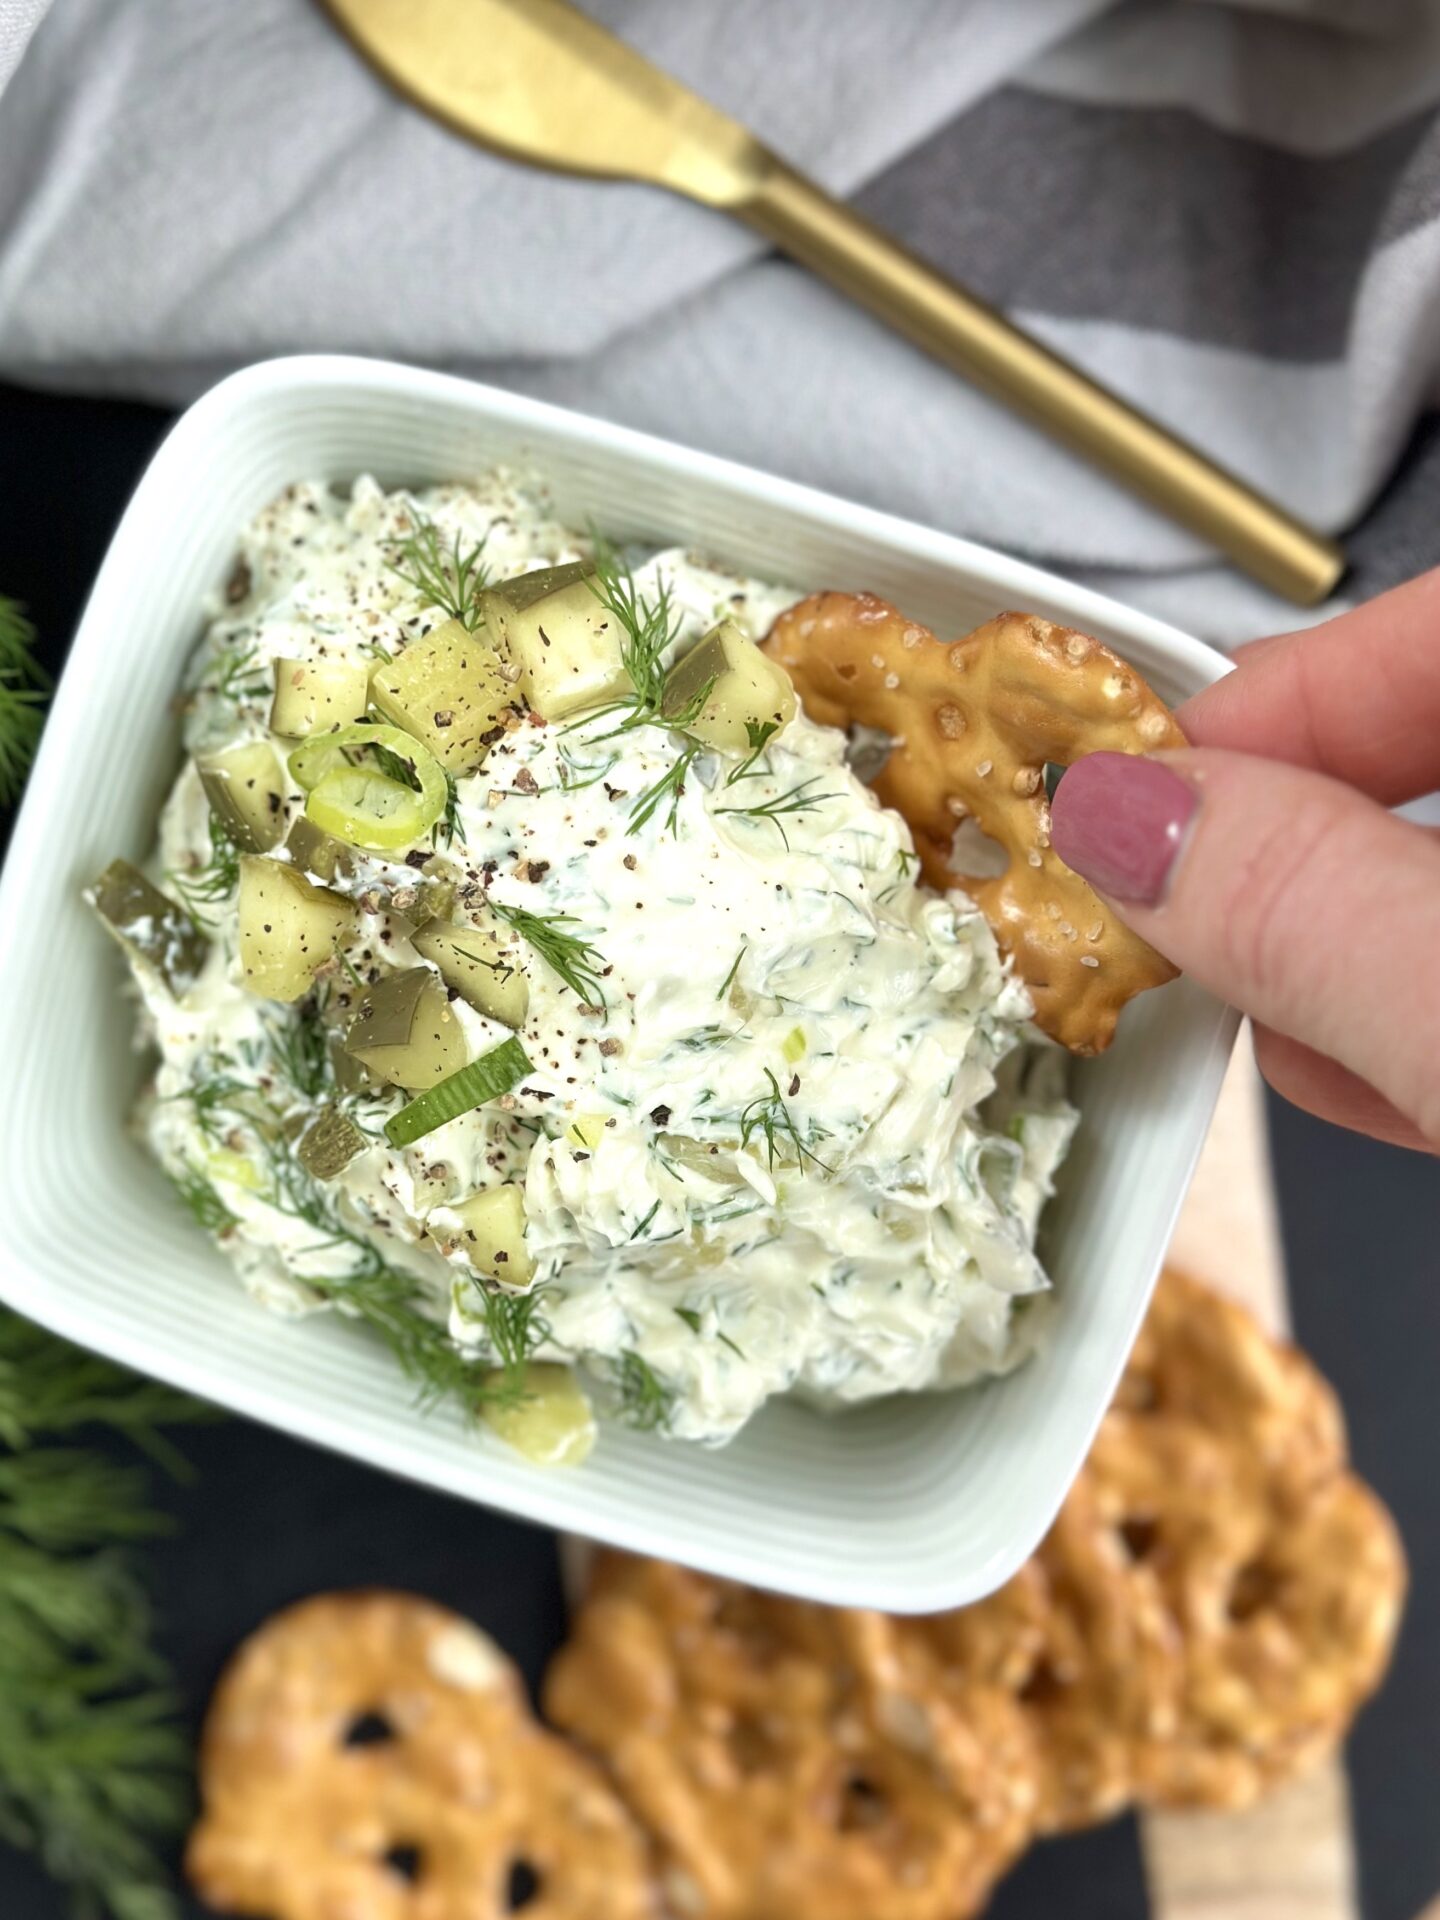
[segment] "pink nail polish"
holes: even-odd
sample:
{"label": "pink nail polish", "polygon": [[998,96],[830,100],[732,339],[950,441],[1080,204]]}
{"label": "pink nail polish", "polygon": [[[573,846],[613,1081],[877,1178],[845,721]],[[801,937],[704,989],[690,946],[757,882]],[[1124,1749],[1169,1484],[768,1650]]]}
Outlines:
{"label": "pink nail polish", "polygon": [[1051,840],[1058,857],[1100,891],[1120,901],[1153,906],[1162,899],[1198,799],[1192,787],[1162,762],[1119,753],[1096,752],[1072,764],[1061,779],[1052,804]]}

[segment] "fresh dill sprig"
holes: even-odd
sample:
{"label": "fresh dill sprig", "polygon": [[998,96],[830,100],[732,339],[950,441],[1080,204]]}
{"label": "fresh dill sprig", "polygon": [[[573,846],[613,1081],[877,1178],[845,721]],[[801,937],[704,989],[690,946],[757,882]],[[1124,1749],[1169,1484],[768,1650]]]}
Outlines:
{"label": "fresh dill sprig", "polygon": [[220,817],[212,809],[208,823],[210,853],[203,864],[189,871],[171,870],[166,876],[179,896],[181,905],[192,922],[204,931],[216,923],[204,912],[205,908],[227,900],[234,894],[239,882],[239,852]]}
{"label": "fresh dill sprig", "polygon": [[734,814],[759,820],[768,820],[775,826],[788,851],[789,843],[781,816],[796,815],[814,810],[836,796],[830,790],[815,795],[808,791],[824,776],[813,775],[769,801],[745,807],[737,806],[717,807],[712,810],[718,814]]}
{"label": "fresh dill sprig", "polygon": [[179,1200],[198,1225],[213,1235],[222,1235],[237,1223],[237,1218],[226,1205],[212,1181],[196,1167],[189,1165],[170,1176]]}
{"label": "fresh dill sprig", "polygon": [[646,1361],[632,1349],[621,1353],[615,1378],[621,1413],[628,1424],[640,1431],[654,1431],[668,1419],[674,1397],[673,1390],[660,1380]]}
{"label": "fresh dill sprig", "polygon": [[744,1032],[744,1026],[730,1030],[714,1023],[684,1036],[679,1043],[684,1050],[694,1052],[713,1050],[730,1044]]}
{"label": "fresh dill sprig", "polygon": [[[220,1145],[235,1117],[250,1119],[243,1106],[244,1096],[255,1096],[258,1090],[228,1073],[228,1056],[209,1055],[215,1069],[207,1078],[200,1079],[167,1098],[188,1100],[192,1106],[200,1134],[213,1145]],[[221,1118],[230,1115],[230,1123],[224,1123]]]}
{"label": "fresh dill sprig", "polygon": [[734,960],[715,997],[717,1001],[722,1001],[727,997],[732,986],[736,980],[748,946],[748,941],[742,941]]}
{"label": "fresh dill sprig", "polygon": [[[623,712],[625,716],[611,731],[592,737],[600,742],[649,725],[683,735],[703,709],[713,689],[713,678],[697,690],[681,709],[665,713],[666,655],[680,628],[673,610],[669,582],[661,577],[653,600],[639,593],[633,574],[612,546],[592,526],[591,537],[596,572],[590,586],[621,630],[621,660],[634,692],[598,712]],[[667,830],[674,831],[685,779],[697,758],[708,749],[703,743],[687,739],[675,763],[657,780],[639,794],[630,810],[627,834],[638,833],[663,806]]]}
{"label": "fresh dill sprig", "polygon": [[746,756],[729,775],[725,782],[727,788],[748,778],[761,777],[768,771],[768,767],[758,767],[757,764],[770,740],[779,730],[779,722],[771,720],[760,723],[747,719],[745,723],[749,750]]}
{"label": "fresh dill sprig", "polygon": [[574,915],[535,915],[522,908],[509,906],[491,899],[489,903],[491,910],[520,936],[567,986],[587,1005],[606,1005],[600,973],[609,965],[593,944],[566,930],[580,923]]}
{"label": "fresh dill sprig", "polygon": [[526,1368],[531,1355],[548,1339],[550,1330],[540,1310],[541,1289],[518,1295],[480,1286],[486,1338],[500,1365],[500,1379],[485,1388],[485,1398],[491,1405],[515,1406],[527,1397]]}
{"label": "fresh dill sprig", "polygon": [[43,1436],[68,1435],[85,1426],[103,1426],[118,1433],[172,1469],[182,1464],[157,1430],[165,1424],[194,1420],[209,1410],[176,1388],[132,1374],[107,1360],[66,1343],[8,1310],[0,1308],[0,1444],[18,1452],[31,1446]]}
{"label": "fresh dill sprig", "polygon": [[[271,1183],[261,1197],[272,1209],[311,1228],[317,1248],[346,1247],[354,1256],[350,1271],[340,1276],[299,1273],[300,1284],[362,1321],[385,1342],[407,1376],[418,1385],[422,1402],[429,1403],[450,1396],[458,1397],[471,1412],[478,1406],[483,1390],[479,1367],[453,1344],[444,1326],[424,1311],[427,1296],[419,1278],[390,1264],[378,1248],[343,1219],[331,1198],[304,1170],[283,1127],[281,1109],[273,1108],[257,1126],[256,1107],[265,1100],[259,1089],[231,1082],[231,1090],[222,1096],[209,1089],[211,1115],[224,1107],[256,1134]],[[175,1184],[200,1224],[218,1232],[233,1220],[211,1183],[196,1169]],[[225,1217],[218,1227],[210,1225],[216,1206]]]}
{"label": "fresh dill sprig", "polygon": [[414,792],[420,792],[420,782],[412,763],[383,745],[371,742],[358,749],[342,751],[342,756],[351,764],[362,764],[368,759],[373,759],[376,770],[388,779]]}
{"label": "fresh dill sprig", "polygon": [[35,629],[16,602],[0,597],[0,804],[8,805],[17,800],[36,750],[43,723],[43,710],[51,688],[50,679],[34,656]]}
{"label": "fresh dill sprig", "polygon": [[414,532],[394,542],[398,554],[388,569],[418,592],[428,604],[438,608],[473,632],[481,622],[480,598],[490,581],[482,558],[488,535],[466,551],[458,531],[448,549],[433,522],[412,504],[410,512],[415,524]]}
{"label": "fresh dill sprig", "polygon": [[697,742],[687,741],[677,758],[664,775],[640,793],[630,811],[626,834],[631,836],[641,830],[668,798],[665,823],[667,830],[674,831],[686,778],[695,762],[707,749]]}
{"label": "fresh dill sprig", "polygon": [[[758,1134],[764,1139],[768,1166],[773,1170],[787,1141],[793,1147],[802,1173],[807,1161],[828,1173],[834,1170],[816,1155],[801,1137],[773,1071],[766,1069],[765,1074],[771,1090],[752,1101],[742,1110],[739,1120],[742,1150],[748,1148],[753,1137]],[[825,1129],[816,1129],[811,1137],[826,1138]]]}
{"label": "fresh dill sprig", "polygon": [[333,1083],[333,1069],[329,1047],[329,1037],[320,1003],[313,999],[298,1006],[289,1017],[267,1023],[271,1052],[290,1084],[301,1097],[312,1102],[320,1099]]}
{"label": "fresh dill sprig", "polygon": [[598,783],[612,770],[619,758],[618,754],[612,754],[601,766],[586,766],[579,763],[561,746],[558,750],[561,763],[559,784],[560,790],[570,792],[579,791]]}
{"label": "fresh dill sprig", "polygon": [[595,572],[590,588],[621,630],[621,661],[634,689],[633,694],[600,711],[630,709],[626,719],[614,732],[625,732],[646,724],[677,725],[661,718],[666,674],[664,656],[679,629],[672,608],[669,582],[662,577],[653,600],[639,593],[633,574],[614,547],[592,527],[591,535]]}
{"label": "fresh dill sprig", "polygon": [[160,1426],[210,1415],[198,1402],[75,1349],[0,1308],[0,1439],[11,1451],[0,1455],[0,1838],[36,1854],[46,1870],[72,1892],[79,1914],[123,1920],[176,1920],[177,1904],[158,1850],[181,1832],[189,1812],[189,1753],[163,1664],[151,1643],[150,1607],[129,1555],[131,1544],[161,1532],[167,1523],[149,1504],[144,1473],[83,1448],[42,1445],[45,1438],[90,1426],[110,1428],[160,1459],[183,1465]]}
{"label": "fresh dill sprig", "polygon": [[466,837],[460,815],[460,806],[456,776],[447,768],[441,768],[446,785],[446,800],[443,814],[432,829],[432,844],[437,850],[442,847],[448,850],[458,838],[462,846],[466,844]]}
{"label": "fresh dill sprig", "polygon": [[257,644],[250,636],[243,634],[217,649],[195,691],[238,703],[271,692],[271,678],[256,668]]}

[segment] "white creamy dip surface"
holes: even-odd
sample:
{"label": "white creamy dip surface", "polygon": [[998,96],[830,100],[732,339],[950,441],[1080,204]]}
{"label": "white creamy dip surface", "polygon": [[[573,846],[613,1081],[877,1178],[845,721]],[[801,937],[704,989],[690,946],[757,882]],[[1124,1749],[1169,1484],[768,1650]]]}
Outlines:
{"label": "white creamy dip surface", "polygon": [[[426,879],[450,880],[479,925],[486,901],[566,917],[598,957],[605,1005],[585,1005],[517,935],[511,939],[531,995],[520,1039],[533,1067],[513,1092],[394,1152],[377,1129],[406,1097],[390,1089],[358,1099],[355,1116],[378,1136],[320,1196],[345,1234],[319,1234],[305,1194],[282,1185],[241,1108],[206,1109],[204,1090],[222,1077],[300,1115],[317,1101],[286,1064],[313,1009],[258,1001],[239,984],[235,897],[204,906],[213,945],[200,981],[178,1001],[142,963],[135,967],[160,1062],[142,1124],[172,1174],[209,1183],[233,1221],[220,1236],[249,1288],[272,1308],[303,1312],[317,1303],[306,1277],[342,1278],[366,1254],[416,1277],[457,1343],[484,1353],[478,1282],[462,1254],[437,1250],[459,1225],[451,1204],[501,1180],[524,1183],[527,1243],[543,1293],[544,1356],[574,1361],[621,1414],[636,1367],[654,1389],[648,1413],[677,1438],[725,1441],[772,1395],[793,1391],[824,1406],[967,1381],[1006,1369],[1025,1353],[1046,1279],[1033,1251],[1038,1219],[1073,1126],[1061,1056],[1029,1027],[1029,1003],[969,900],[916,887],[909,829],[850,773],[844,736],[797,716],[737,780],[738,761],[705,751],[637,830],[637,800],[674,768],[685,741],[655,724],[616,734],[613,712],[557,724],[521,720],[457,786],[457,834],[425,868],[366,854],[336,887],[362,905],[361,930],[320,984],[332,1025],[381,972],[418,964],[404,911]],[[500,475],[407,496],[363,479],[343,495],[318,483],[293,487],[243,533],[241,567],[198,655],[185,741],[192,753],[266,736],[272,660],[390,655],[443,619],[388,564],[417,505],[448,541],[482,539],[492,578],[588,555],[588,542],[553,520],[543,494]],[[668,581],[678,619],[677,654],[724,615],[756,639],[797,593],[734,577],[678,549],[635,565],[642,594]],[[201,868],[210,855],[209,806],[188,760],[163,811],[155,878]],[[509,1031],[455,1001],[473,1057]]]}

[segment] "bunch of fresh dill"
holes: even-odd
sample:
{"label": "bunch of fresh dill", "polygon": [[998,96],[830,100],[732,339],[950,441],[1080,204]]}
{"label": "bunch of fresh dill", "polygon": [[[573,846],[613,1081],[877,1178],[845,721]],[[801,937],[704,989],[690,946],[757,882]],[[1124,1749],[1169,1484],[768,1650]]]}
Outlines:
{"label": "bunch of fresh dill", "polygon": [[156,1847],[181,1831],[188,1812],[190,1758],[164,1665],[153,1648],[148,1603],[131,1555],[134,1544],[162,1530],[165,1522],[149,1503],[144,1467],[117,1463],[95,1450],[56,1442],[86,1428],[107,1428],[168,1467],[177,1459],[160,1429],[207,1413],[188,1397],[90,1356],[0,1307],[0,1840],[35,1853],[46,1870],[73,1893],[77,1915],[129,1920],[171,1920],[177,1909]]}
{"label": "bunch of fresh dill", "polygon": [[0,596],[0,804],[9,805],[17,799],[38,742],[50,682],[33,655],[34,630],[18,604]]}

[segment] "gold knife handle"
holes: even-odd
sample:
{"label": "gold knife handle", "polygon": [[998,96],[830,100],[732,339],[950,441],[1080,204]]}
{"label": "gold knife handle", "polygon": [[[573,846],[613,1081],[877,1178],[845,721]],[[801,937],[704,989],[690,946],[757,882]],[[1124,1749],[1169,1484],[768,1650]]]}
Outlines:
{"label": "gold knife handle", "polygon": [[729,208],[773,243],[887,321],[927,352],[1085,456],[1146,500],[1229,555],[1238,565],[1284,597],[1311,606],[1331,593],[1347,565],[1342,549],[1010,323],[1007,319],[902,248],[879,229],[774,156],[769,161],[752,196]]}

